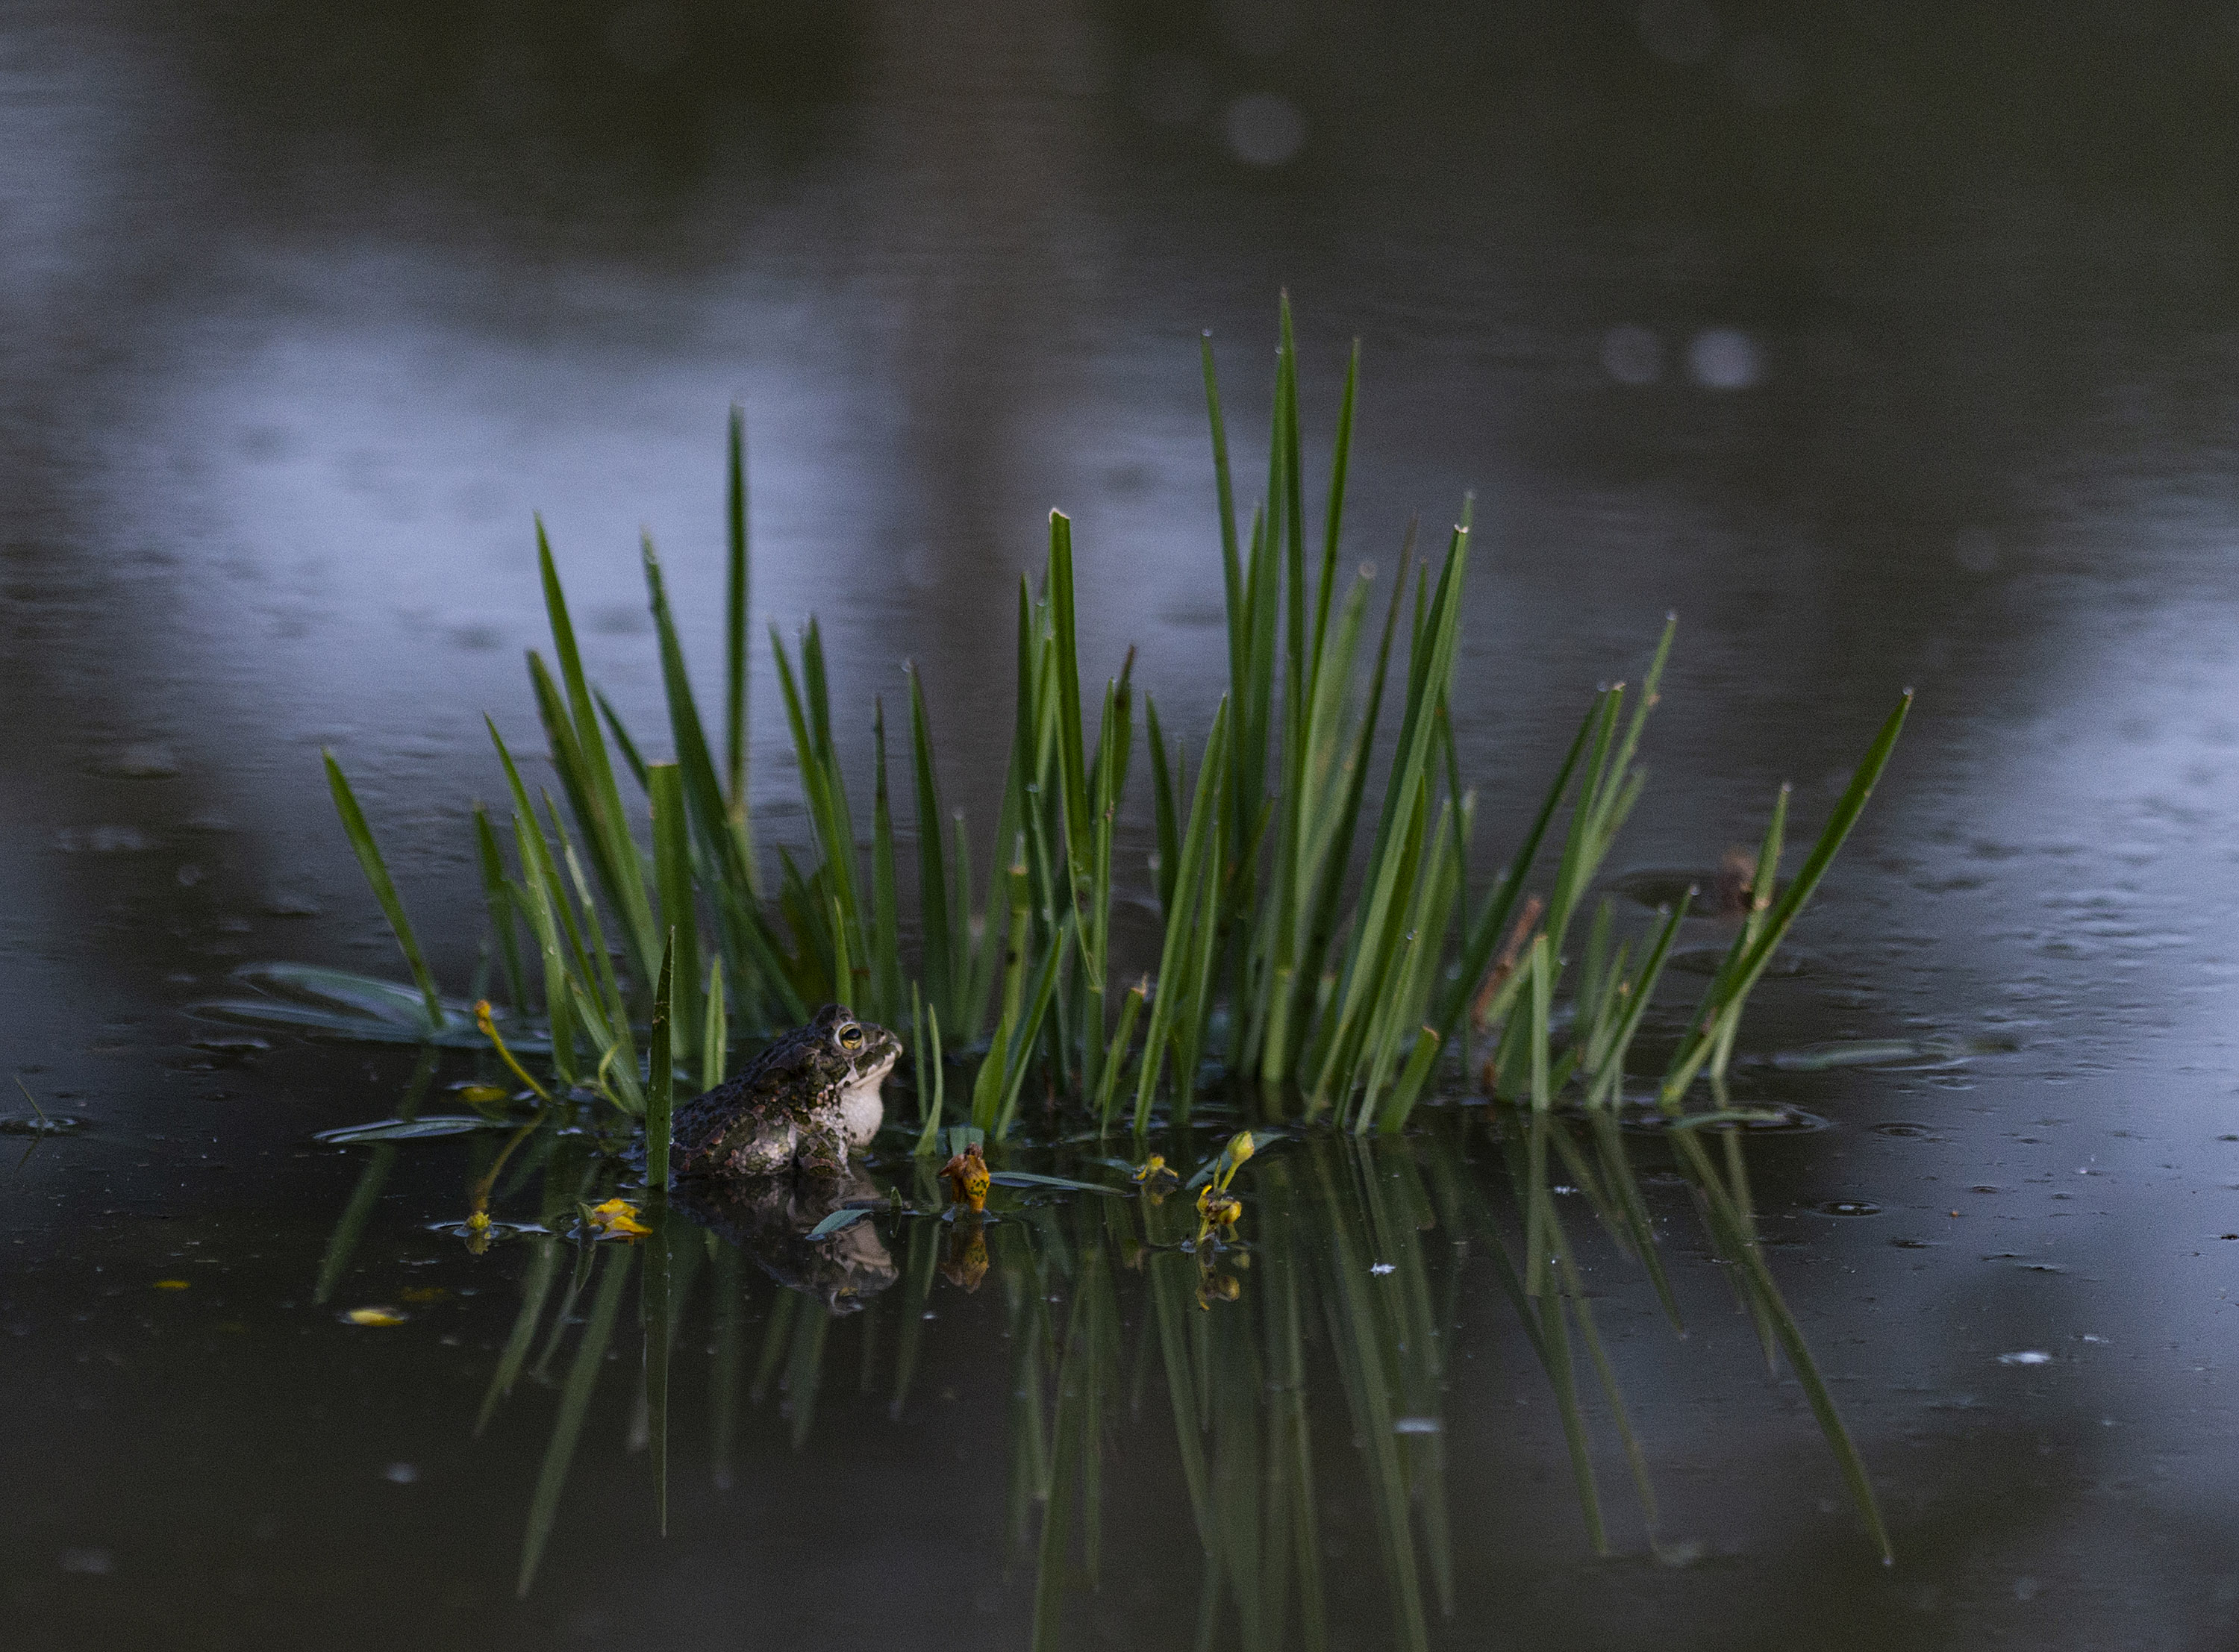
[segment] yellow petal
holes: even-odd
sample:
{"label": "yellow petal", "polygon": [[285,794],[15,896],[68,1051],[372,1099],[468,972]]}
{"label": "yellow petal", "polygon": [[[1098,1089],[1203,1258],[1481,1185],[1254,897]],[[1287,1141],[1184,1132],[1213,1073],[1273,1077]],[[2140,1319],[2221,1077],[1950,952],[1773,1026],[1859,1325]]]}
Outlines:
{"label": "yellow petal", "polygon": [[506,1100],[511,1093],[507,1087],[490,1085],[468,1085],[461,1088],[458,1092],[462,1098],[471,1104],[488,1104]]}
{"label": "yellow petal", "polygon": [[638,1209],[617,1197],[593,1208],[588,1215],[591,1225],[600,1230],[602,1237],[634,1239],[649,1235],[653,1230],[637,1220]]}
{"label": "yellow petal", "polygon": [[154,1288],[164,1290],[185,1290],[189,1288],[189,1282],[183,1279],[169,1278],[154,1282]]}
{"label": "yellow petal", "polygon": [[355,1325],[372,1327],[391,1327],[405,1323],[408,1316],[392,1308],[379,1306],[368,1306],[348,1310],[342,1317],[346,1322]]}

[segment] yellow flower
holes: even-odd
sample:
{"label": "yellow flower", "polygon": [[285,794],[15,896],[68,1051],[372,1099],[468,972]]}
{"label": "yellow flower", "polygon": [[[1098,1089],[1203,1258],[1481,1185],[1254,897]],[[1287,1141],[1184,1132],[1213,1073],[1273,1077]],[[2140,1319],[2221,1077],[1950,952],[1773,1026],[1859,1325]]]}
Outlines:
{"label": "yellow flower", "polygon": [[1152,1154],[1133,1174],[1131,1179],[1143,1189],[1146,1200],[1153,1204],[1161,1203],[1165,1196],[1179,1184],[1179,1178],[1167,1164],[1162,1155]]}
{"label": "yellow flower", "polygon": [[638,1221],[639,1210],[621,1198],[615,1198],[589,1210],[585,1217],[592,1227],[600,1231],[599,1237],[632,1240],[650,1235],[652,1229]]}
{"label": "yellow flower", "polygon": [[349,1310],[341,1317],[350,1324],[369,1327],[391,1327],[406,1323],[407,1316],[395,1309],[383,1306],[367,1306]]}
{"label": "yellow flower", "polygon": [[1219,1231],[1225,1230],[1228,1237],[1233,1237],[1234,1226],[1242,1213],[1241,1203],[1219,1188],[1216,1181],[1201,1189],[1196,1206],[1201,1219],[1196,1242],[1201,1245]]}
{"label": "yellow flower", "polygon": [[552,1105],[552,1097],[521,1065],[507,1046],[495,1027],[492,1008],[488,999],[476,1001],[474,1012],[478,1027],[489,1040],[506,1065],[547,1105]]}
{"label": "yellow flower", "polygon": [[1239,1131],[1226,1144],[1217,1163],[1213,1182],[1213,1187],[1225,1191],[1239,1167],[1252,1156],[1255,1151],[1254,1139],[1249,1131]]}
{"label": "yellow flower", "polygon": [[955,1200],[974,1214],[984,1211],[991,1179],[980,1144],[973,1142],[945,1164],[939,1174],[948,1180]]}
{"label": "yellow flower", "polygon": [[1201,1266],[1195,1298],[1201,1310],[1210,1310],[1214,1300],[1233,1302],[1241,1297],[1240,1281],[1230,1276],[1216,1271],[1209,1266]]}
{"label": "yellow flower", "polygon": [[984,1229],[979,1220],[960,1221],[951,1234],[941,1271],[944,1277],[969,1293],[976,1290],[988,1271],[989,1258]]}
{"label": "yellow flower", "polygon": [[471,1231],[482,1232],[487,1231],[491,1222],[487,1211],[478,1209],[471,1212],[464,1225]]}
{"label": "yellow flower", "polygon": [[512,1092],[507,1088],[500,1085],[475,1084],[463,1086],[458,1092],[463,1100],[478,1105],[506,1100]]}

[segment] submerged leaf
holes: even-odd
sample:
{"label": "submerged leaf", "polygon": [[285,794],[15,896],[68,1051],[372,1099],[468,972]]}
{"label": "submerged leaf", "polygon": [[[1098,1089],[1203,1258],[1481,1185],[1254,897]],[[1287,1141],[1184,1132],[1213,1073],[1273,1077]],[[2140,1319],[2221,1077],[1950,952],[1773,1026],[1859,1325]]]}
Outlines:
{"label": "submerged leaf", "polygon": [[1121,1191],[1106,1185],[1070,1178],[1030,1172],[1005,1170],[989,1172],[989,1179],[996,1184],[1016,1187],[1046,1187],[1119,1196]]}
{"label": "submerged leaf", "polygon": [[803,1236],[807,1241],[818,1241],[834,1235],[872,1213],[871,1207],[855,1206],[832,1211]]}
{"label": "submerged leaf", "polygon": [[[441,1021],[431,1026],[425,1001],[416,989],[406,984],[320,966],[284,963],[262,963],[235,970],[233,979],[269,996],[204,1001],[189,1006],[190,1013],[205,1019],[262,1027],[282,1027],[360,1041],[436,1045],[447,1047],[478,1047],[482,1042],[471,1005],[457,999],[440,999]],[[510,1040],[516,1048],[539,1052],[549,1050],[549,1039],[542,1032],[509,1029]]]}

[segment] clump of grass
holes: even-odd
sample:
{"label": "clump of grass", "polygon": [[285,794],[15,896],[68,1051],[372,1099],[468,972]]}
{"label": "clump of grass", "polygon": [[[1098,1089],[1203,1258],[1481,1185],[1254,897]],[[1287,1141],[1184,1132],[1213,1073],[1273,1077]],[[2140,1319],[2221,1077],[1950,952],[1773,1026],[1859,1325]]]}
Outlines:
{"label": "clump of grass", "polygon": [[[1591,1110],[1617,1106],[1637,1036],[1689,906],[1683,899],[1647,935],[1619,939],[1607,902],[1588,912],[1597,879],[1645,783],[1637,756],[1677,627],[1666,625],[1639,689],[1600,690],[1502,874],[1480,892],[1470,877],[1476,801],[1460,776],[1450,721],[1471,541],[1467,501],[1439,556],[1418,564],[1410,538],[1380,603],[1372,567],[1344,574],[1344,521],[1359,361],[1349,362],[1319,524],[1308,522],[1296,344],[1286,303],[1280,321],[1266,494],[1242,527],[1212,347],[1202,350],[1227,615],[1228,686],[1192,757],[1144,697],[1160,936],[1154,974],[1122,985],[1113,953],[1117,821],[1129,806],[1137,709],[1132,653],[1091,696],[1079,657],[1072,523],[1053,512],[1043,567],[1017,589],[1015,727],[989,853],[975,856],[963,813],[944,813],[925,680],[908,673],[908,785],[890,788],[884,704],[874,711],[874,795],[865,852],[847,786],[819,627],[770,641],[809,825],[807,843],[759,863],[747,799],[747,547],[743,421],[731,421],[721,762],[701,711],[652,543],[641,547],[674,755],[656,760],[587,676],[552,551],[540,525],[537,557],[553,645],[528,666],[559,795],[532,791],[493,722],[512,809],[503,827],[476,810],[476,852],[518,1048],[547,1048],[556,1076],[641,1118],[655,1091],[640,1037],[665,962],[672,1016],[661,1085],[717,1082],[732,1032],[791,1025],[826,999],[979,1056],[961,1107],[995,1141],[1014,1130],[1030,1085],[1088,1114],[1102,1131],[1186,1122],[1207,1070],[1255,1082],[1265,1112],[1366,1133],[1402,1130],[1438,1075],[1482,1065],[1493,1089],[1542,1110],[1571,1094]],[[1748,998],[1863,808],[1901,729],[1909,698],[1890,714],[1797,877],[1773,899],[1788,795],[1775,802],[1745,921],[1658,1082],[1660,1105],[1683,1112],[1698,1078],[1720,1086]],[[347,832],[410,966],[416,1003],[378,1005],[388,1035],[455,1040],[464,1017],[440,994],[363,813],[331,754],[328,773]],[[942,1087],[920,1060],[920,1105]],[[917,851],[900,853],[904,802]]]}

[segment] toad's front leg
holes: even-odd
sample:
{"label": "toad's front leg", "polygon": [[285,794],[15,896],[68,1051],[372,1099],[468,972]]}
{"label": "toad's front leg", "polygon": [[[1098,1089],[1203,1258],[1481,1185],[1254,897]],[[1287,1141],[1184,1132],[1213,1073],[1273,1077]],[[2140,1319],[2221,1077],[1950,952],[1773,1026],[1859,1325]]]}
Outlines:
{"label": "toad's front leg", "polygon": [[801,1130],[794,1161],[802,1174],[821,1177],[844,1176],[849,1165],[849,1144],[843,1127],[836,1122]]}
{"label": "toad's front leg", "polygon": [[760,1118],[750,1116],[737,1122],[704,1152],[688,1173],[749,1178],[767,1176],[781,1172],[794,1158],[800,1134],[790,1118]]}

